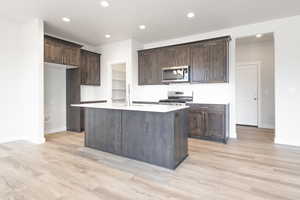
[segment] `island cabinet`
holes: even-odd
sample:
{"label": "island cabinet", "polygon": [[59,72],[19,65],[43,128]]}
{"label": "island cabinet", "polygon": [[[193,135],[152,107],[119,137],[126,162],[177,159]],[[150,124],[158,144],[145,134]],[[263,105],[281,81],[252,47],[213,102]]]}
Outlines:
{"label": "island cabinet", "polygon": [[208,140],[221,142],[226,143],[229,137],[229,105],[211,104],[189,104],[190,108],[189,109],[188,117],[189,131],[189,136],[193,138],[203,139]]}
{"label": "island cabinet", "polygon": [[100,86],[101,84],[101,78],[100,80],[101,75],[100,68],[101,70],[100,59],[101,55],[97,53],[92,52],[85,50],[82,49],[81,52],[81,62],[80,66],[81,74],[81,85],[96,85]]}
{"label": "island cabinet", "polygon": [[85,138],[85,146],[96,149],[115,154],[122,155],[122,113],[117,110],[98,109],[88,108],[85,113],[85,133],[86,131]]}
{"label": "island cabinet", "polygon": [[187,141],[188,137],[187,116],[187,110],[179,110],[167,112],[158,112],[140,111],[92,108],[85,108],[85,145],[88,147],[134,159],[174,170],[188,155],[188,148]]}
{"label": "island cabinet", "polygon": [[166,67],[181,66],[190,66],[190,83],[219,83],[228,82],[228,72],[229,50],[229,46],[230,36],[224,37],[189,43],[151,49],[138,51],[139,67],[139,85],[155,85],[166,84],[162,82],[162,68]]}
{"label": "island cabinet", "polygon": [[78,44],[56,38],[46,35],[44,37],[44,61],[50,63],[60,64],[79,67],[80,65],[80,49],[82,46]]}

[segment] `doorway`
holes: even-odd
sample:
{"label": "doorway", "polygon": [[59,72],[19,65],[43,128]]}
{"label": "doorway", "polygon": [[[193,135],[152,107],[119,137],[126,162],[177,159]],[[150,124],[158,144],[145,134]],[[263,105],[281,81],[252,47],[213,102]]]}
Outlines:
{"label": "doorway", "polygon": [[111,65],[112,71],[112,99],[111,97],[112,103],[126,103],[126,63],[120,63],[118,64],[113,64]]}
{"label": "doorway", "polygon": [[[274,54],[274,38],[273,33],[269,33],[265,34],[260,34],[236,39],[236,66],[235,70],[236,78],[236,111],[237,133],[239,139],[239,131],[244,130],[240,126],[256,128],[259,130],[262,129],[268,129],[274,133],[275,125],[275,102],[274,65],[275,61]],[[253,134],[255,131],[243,131],[243,134],[251,134],[253,137],[260,134]],[[246,139],[251,137],[242,137]],[[262,133],[262,131],[258,131],[258,133]]]}
{"label": "doorway", "polygon": [[260,63],[242,63],[237,64],[236,73],[236,96],[237,118],[237,124],[244,125],[253,126],[258,127],[259,115],[260,100],[259,89],[261,88],[260,83]]}

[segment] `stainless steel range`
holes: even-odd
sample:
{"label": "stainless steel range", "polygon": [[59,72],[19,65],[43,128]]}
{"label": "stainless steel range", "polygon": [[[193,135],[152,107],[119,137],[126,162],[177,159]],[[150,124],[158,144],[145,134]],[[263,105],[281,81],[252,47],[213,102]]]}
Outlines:
{"label": "stainless steel range", "polygon": [[159,101],[159,104],[168,105],[184,105],[189,102],[192,102],[193,100],[193,91],[191,96],[186,96],[184,92],[176,91],[169,91],[168,94],[168,99],[164,99]]}

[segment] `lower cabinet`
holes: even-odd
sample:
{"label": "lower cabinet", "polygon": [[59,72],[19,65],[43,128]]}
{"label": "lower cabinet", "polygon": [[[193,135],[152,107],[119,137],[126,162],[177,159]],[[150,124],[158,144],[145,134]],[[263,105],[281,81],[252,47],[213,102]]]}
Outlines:
{"label": "lower cabinet", "polygon": [[117,110],[108,110],[102,109],[86,108],[86,116],[85,125],[86,123],[85,130],[85,146],[96,149],[115,154],[122,155],[122,119],[121,112]]}
{"label": "lower cabinet", "polygon": [[208,140],[221,142],[226,143],[229,137],[229,105],[203,104],[189,104],[190,107],[188,117],[189,123],[188,121],[189,127],[189,136],[193,138],[205,139]]}
{"label": "lower cabinet", "polygon": [[107,152],[156,165],[170,169],[175,169],[188,155],[188,135],[186,110],[181,110],[163,113],[157,112],[138,111],[89,108],[85,108],[85,146]]}

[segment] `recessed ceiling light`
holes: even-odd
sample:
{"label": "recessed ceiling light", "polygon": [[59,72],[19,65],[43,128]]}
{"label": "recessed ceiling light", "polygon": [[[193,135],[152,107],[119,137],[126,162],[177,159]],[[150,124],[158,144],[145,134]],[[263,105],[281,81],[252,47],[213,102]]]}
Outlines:
{"label": "recessed ceiling light", "polygon": [[262,34],[257,34],[256,37],[258,38],[260,38],[264,35]]}
{"label": "recessed ceiling light", "polygon": [[64,17],[63,16],[62,21],[66,22],[70,22],[72,20],[68,19],[70,18]]}
{"label": "recessed ceiling light", "polygon": [[194,18],[195,17],[195,13],[191,12],[190,11],[187,15],[188,18]]}
{"label": "recessed ceiling light", "polygon": [[140,24],[139,29],[143,30],[147,28],[146,27],[145,25],[141,25]]}
{"label": "recessed ceiling light", "polygon": [[104,36],[107,38],[111,38],[111,35],[107,34]]}
{"label": "recessed ceiling light", "polygon": [[101,1],[100,3],[102,7],[107,8],[105,7],[109,7],[109,3],[106,1]]}

